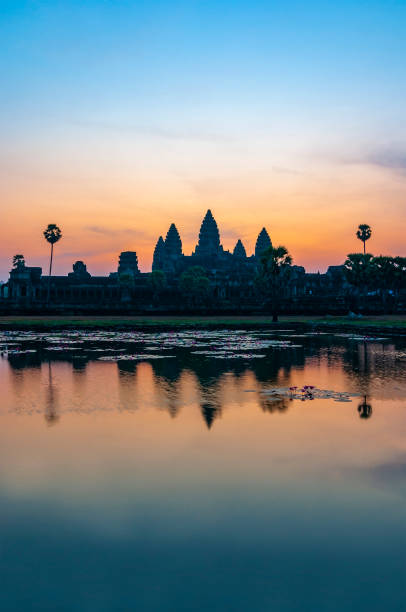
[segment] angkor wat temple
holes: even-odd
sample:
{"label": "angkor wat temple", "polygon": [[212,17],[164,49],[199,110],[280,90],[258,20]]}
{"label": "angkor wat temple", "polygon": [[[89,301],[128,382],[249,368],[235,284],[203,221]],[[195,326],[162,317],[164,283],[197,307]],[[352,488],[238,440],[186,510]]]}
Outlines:
{"label": "angkor wat temple", "polygon": [[[139,271],[137,255],[135,251],[122,252],[119,257],[117,270],[106,276],[92,276],[83,261],[75,261],[72,272],[65,276],[43,276],[41,267],[31,267],[19,262],[11,271],[9,281],[0,287],[0,306],[3,311],[15,310],[40,312],[46,308],[58,312],[170,312],[185,312],[192,310],[185,289],[181,290],[179,281],[186,270],[198,266],[204,269],[210,285],[209,295],[193,306],[193,310],[252,313],[266,310],[266,306],[259,298],[255,282],[261,255],[272,243],[267,230],[263,227],[257,237],[254,254],[248,256],[241,240],[237,240],[232,253],[222,247],[217,223],[209,209],[201,225],[197,244],[191,255],[183,255],[181,238],[175,224],[171,224],[165,238],[160,236],[156,244],[153,257],[152,272],[162,271],[160,288],[154,282],[154,274]],[[282,299],[282,307],[284,312],[341,312],[345,310],[344,299],[346,285],[342,266],[330,266],[325,274],[315,273],[306,273],[303,267],[294,265]]]}

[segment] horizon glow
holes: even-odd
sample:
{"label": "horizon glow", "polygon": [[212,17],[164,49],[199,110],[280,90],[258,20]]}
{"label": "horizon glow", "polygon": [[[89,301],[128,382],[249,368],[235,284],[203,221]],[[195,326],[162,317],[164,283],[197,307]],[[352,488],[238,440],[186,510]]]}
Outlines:
{"label": "horizon glow", "polygon": [[25,1],[1,2],[0,68],[3,86],[0,96],[0,186],[1,192],[0,279],[7,280],[13,254],[23,253],[28,265],[41,265],[46,273],[50,248],[41,235],[48,223],[58,223],[64,236],[55,249],[54,274],[67,274],[75,260],[83,260],[94,275],[115,271],[120,251],[136,250],[141,271],[150,270],[155,243],[174,221],[181,235],[184,254],[190,254],[196,244],[201,221],[209,207],[218,223],[223,247],[231,251],[240,237],[249,255],[253,253],[256,237],[264,225],[274,243],[287,246],[296,264],[314,272],[343,262],[348,252],[360,251],[362,246],[354,234],[359,223],[369,223],[373,231],[367,250],[376,254],[406,255],[405,239],[406,135],[405,107],[406,3],[401,0],[329,3],[319,1],[278,3],[270,1],[145,2],[115,1]]}

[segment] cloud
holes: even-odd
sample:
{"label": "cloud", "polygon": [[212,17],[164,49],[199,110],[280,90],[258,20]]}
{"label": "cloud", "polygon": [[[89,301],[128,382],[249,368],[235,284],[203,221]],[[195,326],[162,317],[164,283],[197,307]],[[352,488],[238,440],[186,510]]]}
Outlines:
{"label": "cloud", "polygon": [[207,142],[220,143],[229,143],[234,142],[234,138],[223,133],[212,132],[204,130],[192,129],[185,129],[185,130],[169,128],[157,125],[149,125],[144,126],[135,124],[116,122],[82,120],[84,121],[75,121],[74,124],[81,127],[101,129],[119,132],[130,132],[138,134],[166,140],[181,140]]}
{"label": "cloud", "polygon": [[111,237],[132,236],[141,239],[145,238],[149,239],[152,237],[148,233],[141,230],[137,230],[129,228],[113,229],[108,227],[95,225],[89,225],[82,228],[87,231],[106,236]]}
{"label": "cloud", "polygon": [[356,165],[356,164],[372,166],[393,171],[402,174],[406,173],[406,149],[398,146],[392,146],[394,147],[377,148],[373,148],[358,154],[350,155],[330,156],[333,161],[337,161],[342,164]]}
{"label": "cloud", "polygon": [[378,150],[371,153],[367,156],[367,160],[370,164],[378,166],[389,169],[397,170],[402,172],[406,172],[406,150],[396,149],[389,149]]}
{"label": "cloud", "polygon": [[291,168],[279,166],[272,166],[272,171],[276,173],[284,174],[297,175],[305,175],[306,173],[302,171],[301,171]]}

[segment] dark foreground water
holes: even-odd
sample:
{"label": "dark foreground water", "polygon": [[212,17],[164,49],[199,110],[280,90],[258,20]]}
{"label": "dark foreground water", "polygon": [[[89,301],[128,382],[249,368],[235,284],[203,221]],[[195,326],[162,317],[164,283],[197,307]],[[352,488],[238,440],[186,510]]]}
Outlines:
{"label": "dark foreground water", "polygon": [[327,335],[299,336],[292,331],[252,333],[223,331],[163,334],[117,333],[0,334],[0,471],[0,609],[4,611],[226,611],[235,612],[404,611],[406,607],[406,342],[400,338],[375,339]]}

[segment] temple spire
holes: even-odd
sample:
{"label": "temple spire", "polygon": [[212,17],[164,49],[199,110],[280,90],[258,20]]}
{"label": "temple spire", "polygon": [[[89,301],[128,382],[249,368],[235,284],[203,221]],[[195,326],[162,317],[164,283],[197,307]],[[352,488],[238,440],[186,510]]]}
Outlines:
{"label": "temple spire", "polygon": [[255,249],[255,257],[260,258],[264,251],[271,246],[272,246],[272,243],[268,233],[264,226],[263,227],[257,238]]}
{"label": "temple spire", "polygon": [[165,251],[165,243],[162,236],[160,236],[157,242],[154,250],[152,268],[153,271],[158,270],[163,270],[164,265]]}
{"label": "temple spire", "polygon": [[210,209],[209,209],[206,214],[201,225],[199,236],[199,241],[194,254],[201,256],[205,256],[218,255],[221,251],[219,231],[215,220]]}
{"label": "temple spire", "polygon": [[234,248],[233,253],[234,256],[242,259],[245,258],[246,258],[246,251],[244,246],[241,240],[239,238]]}
{"label": "temple spire", "polygon": [[166,258],[177,258],[182,256],[182,244],[180,236],[178,231],[174,223],[172,223],[167,233],[165,241],[165,254]]}

